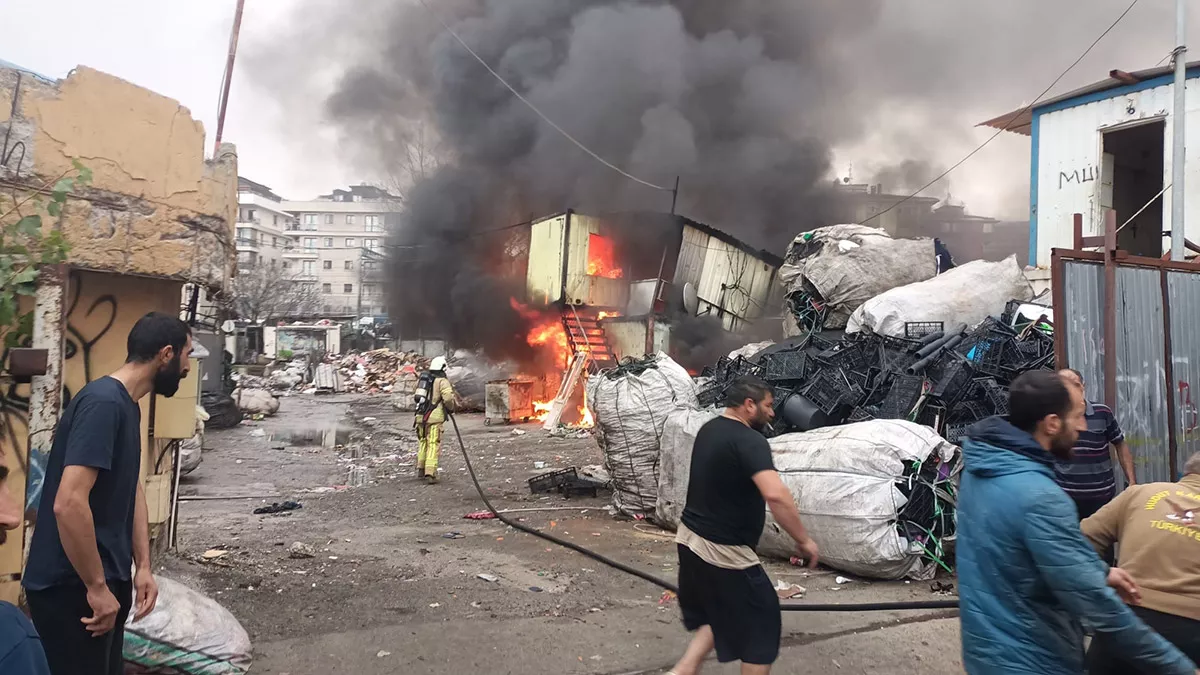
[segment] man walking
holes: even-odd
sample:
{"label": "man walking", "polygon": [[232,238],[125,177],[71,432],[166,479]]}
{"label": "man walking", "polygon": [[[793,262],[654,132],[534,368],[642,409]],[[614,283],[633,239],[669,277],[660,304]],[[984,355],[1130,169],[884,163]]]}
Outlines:
{"label": "man walking", "polygon": [[815,568],[818,558],[818,547],[805,531],[793,498],[775,470],[768,442],[759,431],[773,418],[773,395],[768,385],[757,377],[743,376],[732,382],[726,393],[724,413],[702,426],[694,442],[686,504],[676,538],[679,557],[679,601],[686,629],[696,633],[684,656],[671,671],[674,675],[694,675],[715,646],[719,662],[741,661],[743,675],[767,674],[778,655],[781,633],[780,600],[755,551],[765,523],[765,511],[768,506],[778,523],[797,543],[797,554]]}
{"label": "man walking", "polygon": [[[1129,486],[1137,484],[1132,455],[1124,439],[1123,433],[1111,409],[1102,404],[1089,401],[1085,399],[1085,428],[1081,430],[1069,457],[1057,459],[1055,465],[1056,481],[1075,503],[1080,521],[1092,515],[1116,496],[1115,474],[1110,452],[1111,445],[1123,470]],[[1079,372],[1072,369],[1065,369],[1058,372],[1068,385],[1084,396],[1084,382]]]}
{"label": "man walking", "polygon": [[[0,600],[0,674],[50,675],[41,640],[29,620],[16,606]],[[9,486],[9,467],[0,462],[0,545],[5,543],[8,531],[20,527],[23,517],[23,508]]]}
{"label": "man walking", "polygon": [[127,337],[128,361],[112,374],[86,384],[71,400],[57,426],[48,462],[39,510],[23,581],[33,621],[43,639],[52,675],[119,675],[122,671],[123,628],[136,591],[136,620],[154,609],[158,591],[151,572],[147,505],[139,477],[141,451],[140,400],[150,394],[172,397],[189,369],[191,346],[190,328],[176,317],[152,312],[138,320]]}
{"label": "man walking", "polygon": [[429,375],[432,381],[426,402],[418,408],[414,424],[417,433],[419,444],[417,460],[417,477],[422,478],[429,484],[439,483],[438,467],[443,425],[446,418],[446,411],[454,412],[456,408],[457,396],[445,372],[447,365],[445,357],[440,356],[434,358],[431,362]]}
{"label": "man walking", "polygon": [[1158,675],[1194,675],[1196,667],[1190,659],[1136,618],[1107,585],[1112,584],[1128,595],[1137,591],[1120,569],[1108,570],[1079,531],[1074,504],[1054,482],[1054,459],[1067,457],[1085,423],[1083,394],[1054,373],[1033,370],[1018,377],[1010,386],[1008,418],[992,417],[972,427],[962,448],[966,467],[959,490],[957,553],[964,669],[971,675],[1081,675],[1084,671],[1083,636],[1080,620],[1086,617],[1099,639],[1109,641],[1131,661]]}
{"label": "man walking", "polygon": [[[1144,484],[1125,490],[1114,500],[1081,523],[1083,534],[1101,555],[1108,555],[1113,544],[1119,544],[1119,567],[1130,574],[1139,591],[1131,608],[1135,614],[1194,661],[1200,663],[1200,519],[1200,452],[1185,462],[1184,476],[1179,482]],[[1108,636],[1097,635],[1088,651],[1089,675],[1115,675],[1150,671],[1135,668]]]}

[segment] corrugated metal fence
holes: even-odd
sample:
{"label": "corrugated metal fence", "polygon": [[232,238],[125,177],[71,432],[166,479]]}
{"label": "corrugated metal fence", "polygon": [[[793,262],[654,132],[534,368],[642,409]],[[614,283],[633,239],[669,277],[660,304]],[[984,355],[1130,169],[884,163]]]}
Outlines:
{"label": "corrugated metal fence", "polygon": [[[1056,332],[1063,343],[1066,364],[1082,373],[1090,400],[1105,401],[1107,348],[1115,349],[1115,411],[1134,457],[1139,482],[1176,481],[1185,458],[1200,450],[1200,423],[1191,393],[1192,382],[1200,385],[1200,333],[1195,320],[1200,314],[1200,271],[1172,269],[1156,260],[1141,264],[1117,263],[1115,271],[1115,292],[1112,304],[1106,302],[1103,255],[1056,251]],[[1116,314],[1115,345],[1105,345],[1104,321],[1107,306]]]}

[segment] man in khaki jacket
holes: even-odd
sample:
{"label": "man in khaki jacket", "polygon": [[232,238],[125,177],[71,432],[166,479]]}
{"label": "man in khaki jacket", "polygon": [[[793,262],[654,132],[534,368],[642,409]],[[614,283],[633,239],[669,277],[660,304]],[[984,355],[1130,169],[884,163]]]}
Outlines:
{"label": "man in khaki jacket", "polygon": [[[1143,621],[1196,662],[1200,664],[1200,519],[1200,452],[1186,461],[1183,479],[1176,483],[1152,483],[1130,487],[1081,524],[1082,531],[1102,557],[1117,543],[1119,547],[1118,566],[1130,574],[1138,587],[1133,610]],[[1093,675],[1141,672],[1127,665],[1113,646],[1097,636],[1088,654],[1089,672]]]}
{"label": "man in khaki jacket", "polygon": [[446,419],[446,411],[453,412],[457,409],[458,397],[446,374],[447,362],[445,357],[438,356],[432,360],[430,370],[434,378],[430,394],[431,409],[424,414],[417,414],[414,421],[419,443],[417,462],[417,476],[432,484],[438,483],[438,461],[440,452],[443,425]]}

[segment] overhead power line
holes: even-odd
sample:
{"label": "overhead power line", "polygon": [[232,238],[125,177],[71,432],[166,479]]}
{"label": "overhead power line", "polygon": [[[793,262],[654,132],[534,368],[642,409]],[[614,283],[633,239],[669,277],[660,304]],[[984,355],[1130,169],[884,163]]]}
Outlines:
{"label": "overhead power line", "polygon": [[544,113],[511,85],[499,74],[456,33],[438,12],[432,9],[425,0],[419,0],[420,4],[433,16],[437,19],[444,29],[494,77],[502,84],[519,100],[527,106],[545,122],[584,152],[605,166],[628,179],[653,189],[661,191],[673,191],[674,188],[662,186],[642,179],[629,173],[605,159],[582,143]]}
{"label": "overhead power line", "polygon": [[1060,74],[1031,102],[1012,116],[1007,123],[965,156],[949,168],[917,190],[881,211],[863,220],[859,224],[865,224],[887,213],[919,195],[955,170],[988,145],[1002,133],[1009,130],[1014,123],[1028,112],[1050,92],[1054,87],[1090,53],[1096,45],[1114,29],[1129,13],[1138,4],[1139,0],[1133,0],[1122,13]]}

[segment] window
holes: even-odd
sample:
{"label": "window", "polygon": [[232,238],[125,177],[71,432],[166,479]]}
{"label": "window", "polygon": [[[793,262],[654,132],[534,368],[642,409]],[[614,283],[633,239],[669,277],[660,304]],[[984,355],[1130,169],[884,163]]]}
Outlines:
{"label": "window", "polygon": [[351,214],[347,214],[345,217],[345,223],[348,225],[354,225],[356,221],[355,215]]}
{"label": "window", "polygon": [[277,226],[279,223],[279,216],[277,215],[273,215],[272,218],[273,218],[272,223]]}
{"label": "window", "polygon": [[353,291],[353,284],[344,284],[344,293],[347,294],[351,294]]}
{"label": "window", "polygon": [[273,258],[270,260],[270,264],[271,268],[275,268],[277,265],[278,260]]}
{"label": "window", "polygon": [[377,293],[377,285],[373,283],[364,284],[363,289],[364,295],[368,297],[374,297]]}
{"label": "window", "polygon": [[326,214],[325,219],[325,223],[330,225],[334,223],[334,215],[332,214]]}
{"label": "window", "polygon": [[278,247],[278,238],[274,236],[273,235],[271,239],[272,241],[272,247]]}
{"label": "window", "polygon": [[317,220],[317,214],[307,213],[302,216],[304,224],[309,225],[316,225],[318,221]]}
{"label": "window", "polygon": [[345,238],[345,246],[348,248],[353,248],[357,247],[357,240],[354,238]]}
{"label": "window", "polygon": [[364,217],[365,229],[370,232],[382,232],[383,230],[380,216],[376,215],[366,215]]}
{"label": "window", "polygon": [[331,283],[322,283],[322,292],[326,294],[332,294]]}
{"label": "window", "polygon": [[333,248],[333,238],[327,237],[323,241],[323,247],[328,248]]}
{"label": "window", "polygon": [[332,261],[328,260],[324,260],[326,261],[323,261],[323,269],[326,270],[331,270],[332,268]]}
{"label": "window", "polygon": [[289,261],[283,260],[281,266],[283,270],[287,270],[291,267]]}
{"label": "window", "polygon": [[362,196],[357,194],[354,194],[352,198],[354,202],[361,202],[362,200]]}
{"label": "window", "polygon": [[253,223],[256,219],[256,210],[254,209],[248,209],[248,219]]}
{"label": "window", "polygon": [[247,242],[250,238],[249,228],[237,228],[236,233],[237,239],[239,243]]}
{"label": "window", "polygon": [[364,246],[368,249],[372,251],[377,251],[378,247],[378,239],[372,238],[364,239]]}
{"label": "window", "polygon": [[353,261],[347,260],[345,261],[344,262],[344,269],[347,270],[351,270],[353,269],[352,262]]}
{"label": "window", "polygon": [[302,261],[302,274],[310,276],[314,274],[314,261],[310,260],[305,260],[307,261]]}
{"label": "window", "polygon": [[311,252],[315,250],[317,243],[317,239],[313,237],[306,237],[303,241],[303,245],[306,251]]}

